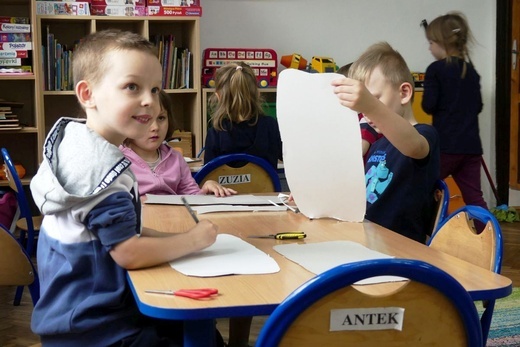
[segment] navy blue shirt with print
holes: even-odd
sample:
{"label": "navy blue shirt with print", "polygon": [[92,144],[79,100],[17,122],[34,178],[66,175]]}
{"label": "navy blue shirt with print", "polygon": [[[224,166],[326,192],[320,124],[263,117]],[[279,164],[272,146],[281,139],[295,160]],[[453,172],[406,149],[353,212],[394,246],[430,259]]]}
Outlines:
{"label": "navy blue shirt with print", "polygon": [[366,196],[367,200],[366,219],[376,223],[398,233],[415,240],[424,243],[426,238],[426,234],[430,232],[434,216],[434,205],[433,192],[435,183],[439,176],[439,165],[440,159],[438,134],[432,126],[425,124],[418,124],[414,126],[418,132],[426,138],[430,147],[430,152],[427,157],[419,160],[410,158],[401,153],[384,137],[380,138],[370,147],[365,168]]}

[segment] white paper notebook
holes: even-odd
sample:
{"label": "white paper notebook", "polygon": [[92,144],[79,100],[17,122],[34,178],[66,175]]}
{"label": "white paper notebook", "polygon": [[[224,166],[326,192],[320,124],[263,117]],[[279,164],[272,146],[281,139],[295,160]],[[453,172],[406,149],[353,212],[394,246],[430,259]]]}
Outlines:
{"label": "white paper notebook", "polygon": [[330,217],[344,221],[359,222],[363,221],[366,209],[365,186],[360,131],[357,113],[341,105],[337,97],[333,92],[332,80],[344,76],[332,73],[308,73],[294,69],[286,69],[280,73],[277,88],[277,117],[283,143],[283,153],[285,172],[289,188],[300,211],[309,218],[317,218]]}

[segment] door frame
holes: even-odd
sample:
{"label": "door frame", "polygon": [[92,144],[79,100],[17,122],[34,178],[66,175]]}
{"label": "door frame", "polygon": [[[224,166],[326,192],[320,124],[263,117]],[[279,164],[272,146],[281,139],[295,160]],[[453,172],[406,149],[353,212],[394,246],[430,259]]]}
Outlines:
{"label": "door frame", "polygon": [[511,87],[510,83],[511,77],[511,40],[512,36],[511,32],[512,24],[512,0],[496,0],[497,17],[496,38],[496,71],[495,116],[495,151],[496,183],[498,195],[500,200],[496,204],[508,204],[509,198],[510,133]]}

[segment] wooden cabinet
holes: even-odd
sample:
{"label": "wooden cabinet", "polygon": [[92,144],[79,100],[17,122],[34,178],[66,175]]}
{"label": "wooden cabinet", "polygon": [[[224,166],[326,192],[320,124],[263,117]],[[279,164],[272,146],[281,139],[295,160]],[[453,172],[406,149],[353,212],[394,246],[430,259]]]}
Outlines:
{"label": "wooden cabinet", "polygon": [[[200,17],[121,17],[99,16],[49,16],[37,15],[35,24],[36,32],[35,66],[42,66],[42,43],[45,47],[47,43],[47,32],[53,33],[57,42],[70,48],[83,37],[93,32],[111,28],[126,30],[138,33],[149,39],[157,35],[174,35],[176,46],[188,48],[192,56],[190,78],[192,82],[189,89],[165,89],[173,101],[177,126],[182,130],[189,131],[193,134],[193,149],[198,152],[202,147],[202,127],[201,123],[200,98],[201,91],[200,84]],[[37,90],[38,108],[37,113],[40,126],[37,130],[38,134],[38,147],[42,147],[45,136],[57,119],[64,116],[75,117],[82,113],[73,91],[53,90],[44,90],[43,83],[39,83]],[[44,77],[44,72],[40,70],[40,78]]]}
{"label": "wooden cabinet", "polygon": [[412,108],[414,113],[414,115],[418,123],[432,124],[432,116],[424,112],[421,105],[423,97],[424,92],[422,88],[415,88],[414,99],[412,104]]}
{"label": "wooden cabinet", "polygon": [[[0,129],[0,147],[5,147],[9,152],[13,160],[22,164],[26,170],[26,175],[22,180],[23,184],[28,184],[36,171],[38,166],[38,132],[39,128],[37,112],[37,101],[38,85],[37,72],[32,75],[4,75],[0,76],[0,99],[23,103],[23,107],[13,109],[13,113],[17,115],[20,123],[24,127],[16,130]],[[2,0],[0,3],[0,16],[13,17],[28,17],[31,24],[35,19],[30,0]],[[34,60],[30,56],[29,62],[35,71]],[[7,181],[0,179],[0,186],[7,186]],[[32,35],[34,46],[34,27]],[[4,163],[0,159],[0,164]]]}

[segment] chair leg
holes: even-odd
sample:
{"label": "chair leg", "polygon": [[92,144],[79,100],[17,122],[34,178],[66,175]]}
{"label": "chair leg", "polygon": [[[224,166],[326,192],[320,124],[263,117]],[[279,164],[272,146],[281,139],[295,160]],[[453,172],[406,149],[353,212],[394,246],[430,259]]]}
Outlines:
{"label": "chair leg", "polygon": [[13,304],[15,306],[19,306],[21,301],[22,295],[23,294],[24,286],[18,286],[16,290],[15,296]]}
{"label": "chair leg", "polygon": [[495,304],[495,300],[490,300],[486,302],[486,307],[481,317],[481,323],[483,339],[485,346],[487,343],[487,341],[491,323],[493,313]]}
{"label": "chair leg", "polygon": [[24,230],[20,229],[19,230],[19,237],[18,239],[20,244],[21,244],[24,249],[26,249],[26,234],[27,234]]}

